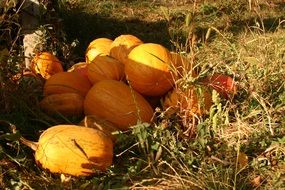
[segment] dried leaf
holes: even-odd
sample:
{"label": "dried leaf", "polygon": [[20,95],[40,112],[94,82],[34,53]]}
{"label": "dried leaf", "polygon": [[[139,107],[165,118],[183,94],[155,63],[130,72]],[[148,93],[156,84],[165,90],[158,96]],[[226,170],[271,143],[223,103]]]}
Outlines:
{"label": "dried leaf", "polygon": [[243,168],[247,166],[248,164],[248,156],[243,152],[239,152],[237,160],[238,160],[238,164],[240,168]]}
{"label": "dried leaf", "polygon": [[251,179],[251,184],[255,187],[257,187],[261,185],[261,176],[256,176],[252,181]]}

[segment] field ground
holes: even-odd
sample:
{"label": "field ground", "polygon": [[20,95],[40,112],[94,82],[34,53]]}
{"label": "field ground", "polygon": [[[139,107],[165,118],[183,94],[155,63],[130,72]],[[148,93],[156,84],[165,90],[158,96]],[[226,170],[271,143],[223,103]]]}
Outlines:
{"label": "field ground", "polygon": [[[278,190],[285,189],[285,48],[285,2],[281,0],[234,0],[230,1],[216,0],[197,1],[193,0],[147,0],[143,1],[137,0],[58,0],[57,12],[46,13],[45,22],[51,22],[42,26],[46,40],[42,48],[53,51],[65,63],[65,67],[84,60],[86,48],[93,39],[103,37],[113,39],[122,34],[132,34],[147,42],[162,44],[170,50],[182,53],[200,68],[200,75],[195,79],[185,76],[182,81],[177,81],[178,88],[184,88],[207,75],[222,73],[233,77],[237,84],[238,92],[232,99],[224,99],[213,92],[214,103],[209,114],[199,120],[198,124],[194,125],[189,124],[189,116],[184,115],[183,110],[169,117],[158,109],[157,121],[150,126],[146,124],[139,124],[129,131],[118,134],[114,152],[114,164],[108,171],[92,177],[65,177],[43,170],[34,163],[33,151],[18,142],[19,134],[10,134],[5,124],[1,121],[0,138],[0,189],[155,189],[207,189],[211,190],[226,189],[244,190],[251,189],[267,190],[271,189]],[[0,119],[15,124],[21,135],[28,139],[36,141],[43,130],[58,123],[76,123],[83,118],[53,118],[44,114],[36,105],[42,96],[42,80],[26,77],[21,78],[19,83],[15,84],[10,81],[11,76],[20,71],[22,58],[18,54],[21,50],[20,42],[5,31],[10,31],[15,17],[10,17],[11,21],[0,20],[1,38],[0,61]],[[11,56],[4,56],[5,45]],[[187,133],[189,128],[194,129],[194,135]]]}

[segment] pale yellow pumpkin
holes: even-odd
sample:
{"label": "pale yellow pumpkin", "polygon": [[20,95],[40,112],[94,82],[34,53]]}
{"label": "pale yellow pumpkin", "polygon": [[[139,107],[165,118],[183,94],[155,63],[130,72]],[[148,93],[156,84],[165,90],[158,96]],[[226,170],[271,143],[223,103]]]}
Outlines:
{"label": "pale yellow pumpkin", "polygon": [[143,43],[144,42],[137,37],[133,35],[129,34],[123,34],[125,35],[121,35],[114,39],[115,40],[112,42],[110,51],[110,55],[118,60],[122,63],[124,64],[130,51],[135,47]]}
{"label": "pale yellow pumpkin", "polygon": [[35,151],[35,159],[38,165],[45,169],[46,169],[53,173],[59,173],[77,176],[88,176],[100,171],[105,171],[108,167],[112,165],[113,155],[113,142],[111,138],[100,130],[74,125],[57,125],[49,128],[42,133],[38,142],[32,142],[22,138],[20,140]]}
{"label": "pale yellow pumpkin", "polygon": [[134,89],[140,93],[144,95],[151,96],[160,96],[164,94],[170,90],[174,85],[174,80],[171,67],[172,67],[171,57],[170,53],[166,48],[161,45],[152,43],[145,43],[136,47],[129,53],[128,58],[125,65],[125,70],[126,78]]}
{"label": "pale yellow pumpkin", "polygon": [[112,40],[108,38],[98,38],[94,40],[89,44],[85,54],[86,63],[88,64],[93,61],[93,59],[100,55],[109,55],[110,53],[111,43],[112,45],[113,40]]}

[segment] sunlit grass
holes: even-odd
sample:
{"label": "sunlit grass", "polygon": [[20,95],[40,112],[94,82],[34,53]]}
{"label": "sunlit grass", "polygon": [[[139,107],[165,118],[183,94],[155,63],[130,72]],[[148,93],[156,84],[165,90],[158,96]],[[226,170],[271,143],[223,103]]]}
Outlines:
{"label": "sunlit grass", "polygon": [[[76,37],[82,47],[96,37],[114,37],[126,33],[138,34],[144,41],[161,43],[173,51],[182,54],[199,73],[194,78],[185,67],[181,70],[182,78],[176,81],[175,88],[184,89],[188,86],[199,84],[199,80],[214,73],[222,73],[233,77],[237,84],[238,92],[232,99],[224,99],[213,90],[213,105],[208,113],[192,123],[193,119],[181,109],[174,114],[168,115],[161,107],[156,110],[157,121],[152,124],[139,124],[126,132],[116,134],[117,140],[115,147],[114,165],[104,174],[88,178],[64,178],[43,170],[34,163],[32,151],[22,145],[16,140],[1,139],[0,187],[35,189],[187,189],[283,189],[285,178],[285,152],[284,148],[285,104],[285,32],[282,17],[282,0],[269,3],[262,1],[236,1],[232,3],[221,1],[209,1],[202,4],[197,1],[187,4],[183,1],[84,1],[62,1],[62,12],[69,12],[70,17],[63,21],[66,27],[67,38],[72,41]],[[22,69],[15,67],[22,58],[11,54],[15,57],[1,59],[0,119],[14,123],[23,136],[36,140],[41,132],[48,127],[57,123],[78,122],[78,118],[51,117],[42,112],[37,105],[42,96],[43,81],[33,77],[25,76],[17,82],[12,81],[11,77]],[[95,24],[82,24],[81,28],[76,28],[79,20],[74,20],[74,15],[86,16],[86,21],[96,20]],[[160,36],[156,23],[162,21],[164,30]],[[194,135],[186,136],[189,125],[193,129]],[[0,136],[9,133],[8,129],[3,130],[1,125]],[[77,10],[84,10],[84,14],[77,14]],[[127,26],[132,19],[132,27]],[[86,50],[82,48],[77,54]]]}

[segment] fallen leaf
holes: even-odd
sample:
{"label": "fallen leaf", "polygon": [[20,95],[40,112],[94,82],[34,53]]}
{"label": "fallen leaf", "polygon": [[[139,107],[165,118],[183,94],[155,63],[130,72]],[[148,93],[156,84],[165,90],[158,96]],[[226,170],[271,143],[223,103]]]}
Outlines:
{"label": "fallen leaf", "polygon": [[247,166],[248,164],[248,156],[243,152],[239,152],[237,160],[238,162],[238,166],[239,164],[240,168],[243,168]]}
{"label": "fallen leaf", "polygon": [[261,176],[256,176],[255,178],[251,180],[251,184],[255,187],[257,187],[261,185]]}

